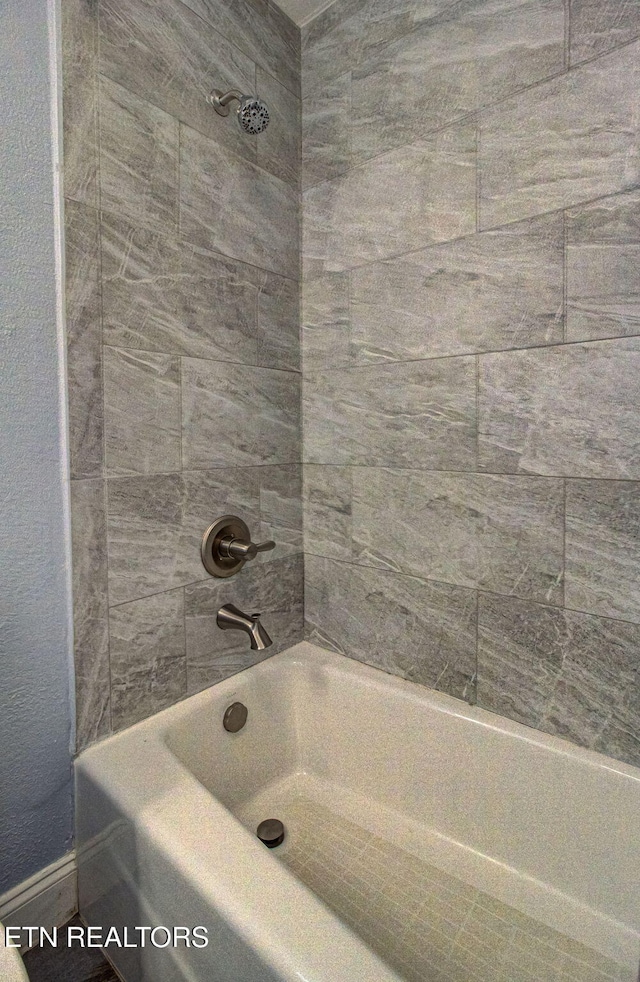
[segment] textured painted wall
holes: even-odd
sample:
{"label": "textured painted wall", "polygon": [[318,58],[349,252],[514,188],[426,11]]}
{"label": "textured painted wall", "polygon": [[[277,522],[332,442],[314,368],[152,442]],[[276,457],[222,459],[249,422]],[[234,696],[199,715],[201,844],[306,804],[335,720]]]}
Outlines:
{"label": "textured painted wall", "polygon": [[[218,607],[227,602],[262,612],[276,652],[303,637],[299,325],[299,30],[267,0],[239,4],[233,0],[63,0],[63,33],[68,354],[72,488],[76,678],[79,746],[87,745],[253,663],[245,636],[219,631],[214,620]],[[200,562],[200,540],[208,525],[226,512],[242,515],[256,539],[274,537],[278,548],[229,581],[211,580]],[[272,123],[261,137],[243,135],[234,118],[221,119],[205,101],[213,87],[257,91],[271,107]]]}
{"label": "textured painted wall", "polygon": [[640,764],[640,326],[638,301],[640,258],[639,130],[640,6],[620,0],[508,0],[462,4],[429,0],[340,0],[303,29],[303,317],[306,620],[310,638],[370,663],[635,764]]}
{"label": "textured painted wall", "polygon": [[0,662],[2,673],[0,694],[0,894],[63,855],[72,845],[72,817],[70,667],[69,533],[65,507],[66,464],[60,382],[62,373],[57,328],[54,210],[49,22],[55,7],[44,0],[8,0],[0,6],[0,107],[3,137],[0,141],[0,208],[3,217],[0,238],[0,362],[3,379],[0,388]]}

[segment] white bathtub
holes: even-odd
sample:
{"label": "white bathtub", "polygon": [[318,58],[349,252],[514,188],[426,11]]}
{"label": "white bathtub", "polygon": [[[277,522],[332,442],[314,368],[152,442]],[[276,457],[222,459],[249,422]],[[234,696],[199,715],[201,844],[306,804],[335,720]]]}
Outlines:
{"label": "white bathtub", "polygon": [[[635,979],[640,951],[640,771],[304,643],[274,657],[84,752],[77,762],[80,911],[90,925],[206,926],[210,942],[207,948],[110,948],[106,951],[127,982],[276,982],[388,982],[421,977],[385,962],[291,871],[300,809],[308,817],[315,807],[330,823],[318,822],[319,855],[342,848],[331,830],[344,829],[345,843],[356,827],[423,869],[435,867],[462,883],[459,896],[491,897],[623,966],[615,978]],[[290,839],[271,853],[252,834],[259,821],[270,816],[293,822]],[[229,735],[221,725],[225,707],[238,699],[250,710],[246,728]],[[349,862],[363,845],[345,849]]]}
{"label": "white bathtub", "polygon": [[4,982],[28,982],[28,977],[22,959],[18,950],[14,948],[7,948],[5,945],[5,927],[0,923],[0,979]]}

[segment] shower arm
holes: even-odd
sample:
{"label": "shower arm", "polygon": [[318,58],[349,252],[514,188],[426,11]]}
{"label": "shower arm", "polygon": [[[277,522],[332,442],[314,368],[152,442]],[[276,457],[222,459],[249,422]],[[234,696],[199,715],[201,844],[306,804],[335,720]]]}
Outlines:
{"label": "shower arm", "polygon": [[229,116],[229,105],[233,100],[241,102],[244,97],[240,91],[232,89],[225,93],[220,90],[214,89],[206,99],[214,108],[219,115],[224,116]]}

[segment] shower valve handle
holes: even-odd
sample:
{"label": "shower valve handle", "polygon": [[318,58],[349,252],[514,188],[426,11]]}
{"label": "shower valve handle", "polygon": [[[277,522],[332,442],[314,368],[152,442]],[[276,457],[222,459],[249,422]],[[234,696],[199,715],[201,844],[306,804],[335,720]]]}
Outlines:
{"label": "shower valve handle", "polygon": [[201,548],[201,559],[208,573],[217,577],[229,577],[240,571],[247,561],[254,560],[259,553],[274,550],[276,543],[271,540],[260,543],[252,543],[250,529],[244,521],[237,516],[227,515],[221,517],[208,528],[203,537]]}
{"label": "shower valve handle", "polygon": [[258,553],[270,551],[274,549],[276,544],[272,539],[258,544],[229,536],[221,540],[219,548],[220,554],[225,558],[248,561],[255,559]]}

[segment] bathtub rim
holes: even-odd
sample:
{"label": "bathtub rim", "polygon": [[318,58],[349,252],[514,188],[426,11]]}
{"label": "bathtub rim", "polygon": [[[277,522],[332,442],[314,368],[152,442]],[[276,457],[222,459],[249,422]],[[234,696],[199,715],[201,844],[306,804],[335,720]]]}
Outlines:
{"label": "bathtub rim", "polygon": [[104,737],[76,755],[76,763],[87,761],[133,736],[159,733],[165,741],[170,729],[193,712],[213,701],[224,701],[234,695],[234,689],[248,673],[256,676],[276,671],[287,665],[307,668],[309,656],[321,667],[337,670],[342,673],[366,677],[377,688],[390,687],[396,690],[403,699],[428,705],[434,712],[465,720],[491,732],[504,733],[530,745],[542,748],[558,756],[578,760],[593,767],[619,774],[640,784],[640,768],[604,754],[575,744],[564,738],[550,734],[478,706],[469,704],[449,694],[395,675],[337,652],[322,648],[310,642],[303,641],[198,692],[187,696],[176,703],[122,730]]}

